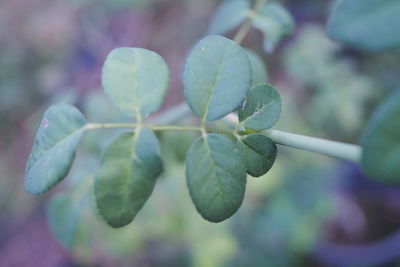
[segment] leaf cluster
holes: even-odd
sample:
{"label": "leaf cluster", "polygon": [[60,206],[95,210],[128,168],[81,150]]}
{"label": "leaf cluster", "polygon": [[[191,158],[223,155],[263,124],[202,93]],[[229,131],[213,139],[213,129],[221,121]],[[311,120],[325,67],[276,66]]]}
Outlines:
{"label": "leaf cluster", "polygon": [[[267,173],[275,161],[277,150],[275,143],[260,132],[273,126],[279,118],[281,109],[281,100],[278,92],[264,81],[260,83],[266,76],[262,74],[265,67],[252,55],[233,41],[218,35],[210,35],[199,41],[193,48],[187,59],[182,79],[185,87],[185,97],[194,114],[201,118],[201,127],[195,128],[202,134],[192,144],[186,156],[186,169],[187,183],[190,195],[196,208],[205,219],[214,222],[220,222],[232,216],[238,209],[243,201],[246,185],[247,173],[257,177]],[[85,131],[104,128],[130,128],[112,140],[102,155],[99,168],[95,175],[94,190],[98,211],[108,224],[113,227],[123,227],[132,221],[151,195],[157,180],[163,169],[159,143],[153,130],[179,129],[179,126],[151,126],[144,123],[146,117],[158,110],[162,103],[168,87],[169,75],[168,67],[162,58],[154,52],[139,48],[123,48],[114,49],[108,56],[103,66],[102,81],[104,91],[109,100],[125,115],[134,119],[136,123],[126,124],[97,124],[87,123],[81,113],[74,107],[63,104],[50,107],[44,115],[30,156],[27,163],[25,185],[26,191],[32,194],[39,194],[45,192],[66,177],[72,165],[79,140]],[[206,124],[219,119],[238,110],[240,123],[236,130],[224,131],[213,131],[207,128]]]}
{"label": "leaf cluster", "polygon": [[[64,104],[52,106],[45,112],[36,136],[31,153],[27,161],[25,175],[25,190],[33,195],[46,192],[67,176],[75,158],[80,139],[86,131],[113,128],[127,129],[110,142],[103,152],[98,169],[94,175],[94,191],[98,212],[111,227],[121,227],[130,223],[148,200],[163,169],[159,143],[154,131],[167,130],[179,130],[196,131],[200,134],[190,147],[185,159],[188,190],[195,207],[202,217],[211,222],[220,222],[232,216],[242,204],[246,190],[247,174],[256,177],[263,176],[273,167],[277,154],[276,142],[266,135],[264,131],[270,129],[280,118],[282,101],[279,92],[266,82],[268,77],[262,60],[254,53],[243,48],[237,43],[218,34],[225,33],[246,20],[265,33],[264,48],[271,52],[282,37],[292,31],[294,24],[290,14],[277,2],[269,2],[256,9],[249,9],[249,2],[244,0],[231,0],[223,3],[218,9],[209,29],[210,34],[196,43],[187,57],[182,77],[186,101],[194,115],[200,118],[201,126],[146,125],[148,116],[156,112],[160,107],[168,90],[169,78],[169,69],[162,57],[156,53],[145,49],[124,47],[114,49],[108,56],[103,66],[102,83],[106,97],[123,114],[132,120],[128,123],[88,123],[79,110],[72,106]],[[361,163],[366,174],[379,181],[390,183],[399,183],[400,165],[400,128],[397,121],[400,116],[400,94],[396,93],[380,106],[368,125],[361,139],[362,150]],[[350,34],[341,35],[337,25],[346,24],[348,18],[340,12],[361,12],[356,0],[341,1],[336,10],[339,14],[330,20],[336,36],[355,36]],[[235,129],[212,129],[207,126],[233,112],[237,112],[239,121]],[[55,210],[70,210],[74,213],[79,207],[67,207],[69,196],[63,196],[50,207],[55,220],[61,216]],[[393,37],[383,43],[364,43],[368,48],[390,47],[396,43]],[[75,222],[66,220],[65,228],[72,228]],[[385,1],[397,9],[397,1]],[[365,5],[376,4],[373,0],[367,0]],[[350,25],[357,26],[359,22],[349,21]],[[61,237],[67,243],[72,242],[66,237]],[[62,232],[57,229],[56,234],[62,236]],[[391,12],[382,8],[380,12]],[[343,8],[344,4],[352,7]]]}

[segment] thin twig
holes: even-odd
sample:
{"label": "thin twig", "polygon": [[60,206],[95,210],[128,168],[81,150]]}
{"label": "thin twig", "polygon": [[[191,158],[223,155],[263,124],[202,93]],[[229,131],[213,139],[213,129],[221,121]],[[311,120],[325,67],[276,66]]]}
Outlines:
{"label": "thin twig", "polygon": [[[232,39],[240,45],[250,30],[252,26],[252,19],[249,17],[247,17],[245,21],[240,28],[234,37],[234,39]],[[253,12],[257,12],[267,1],[268,0],[257,0],[252,9]]]}

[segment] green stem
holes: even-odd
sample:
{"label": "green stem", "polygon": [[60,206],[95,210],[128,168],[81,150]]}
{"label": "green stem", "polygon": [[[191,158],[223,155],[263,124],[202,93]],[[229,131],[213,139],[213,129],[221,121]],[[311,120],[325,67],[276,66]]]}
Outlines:
{"label": "green stem", "polygon": [[[250,30],[252,26],[252,19],[248,17],[242,25],[234,37],[234,39],[232,39],[240,45]],[[250,10],[253,12],[257,12],[267,1],[268,0],[257,0],[252,9]]]}
{"label": "green stem", "polygon": [[139,124],[131,123],[94,123],[90,123],[85,126],[85,130],[105,129],[120,128],[125,128],[130,129],[135,128],[139,126]]}
{"label": "green stem", "polygon": [[277,143],[283,145],[295,148],[313,152],[354,162],[359,163],[361,159],[362,150],[360,146],[333,141],[312,137],[297,134],[271,129],[264,131],[264,134],[269,137]]}
{"label": "green stem", "polygon": [[[341,159],[359,163],[361,159],[362,150],[360,146],[356,145],[312,137],[271,129],[270,129],[263,132],[262,133],[270,138],[278,144],[307,151],[313,152]],[[245,135],[252,133],[258,133],[253,131],[248,131],[226,130],[201,127],[189,126],[165,125],[148,125],[132,123],[103,123],[101,124],[87,124],[85,128],[86,130],[119,128],[134,129],[140,127],[155,131],[188,131],[201,132],[202,134],[209,133],[217,133],[236,136]]]}
{"label": "green stem", "polygon": [[106,129],[113,129],[117,128],[122,129],[134,129],[140,127],[155,131],[182,131],[209,132],[225,134],[233,135],[237,132],[233,130],[227,130],[208,128],[189,126],[164,125],[149,125],[133,123],[106,123],[96,124],[92,123],[86,125],[85,130]]}

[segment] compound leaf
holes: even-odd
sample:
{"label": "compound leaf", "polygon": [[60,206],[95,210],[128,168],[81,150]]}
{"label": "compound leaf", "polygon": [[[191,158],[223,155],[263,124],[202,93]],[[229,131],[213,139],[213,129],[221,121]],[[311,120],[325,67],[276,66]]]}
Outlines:
{"label": "compound leaf", "polygon": [[279,119],[281,112],[281,99],[279,94],[277,90],[273,87],[265,83],[261,83],[252,88],[251,89],[239,112],[239,117],[240,125],[248,129],[257,130],[265,130],[272,127]]}
{"label": "compound leaf", "polygon": [[250,50],[246,49],[247,54],[250,61],[251,68],[252,72],[251,86],[254,86],[260,83],[269,81],[268,80],[268,74],[267,69],[263,61],[257,54]]}
{"label": "compound leaf", "polygon": [[362,165],[365,172],[372,178],[382,182],[400,184],[400,127],[399,123],[400,113],[400,92],[397,92],[382,104],[375,113],[369,122],[363,134],[361,142],[363,150],[362,157]]}
{"label": "compound leaf", "polygon": [[267,2],[261,9],[257,15],[253,18],[252,22],[255,28],[259,29],[264,35],[264,50],[269,53],[273,52],[274,49],[281,39],[292,32],[294,28],[294,21],[291,15],[287,10],[287,9],[280,4],[276,2]]}
{"label": "compound leaf", "polygon": [[25,190],[31,194],[40,194],[45,192],[55,185],[67,175],[75,157],[75,153],[78,142],[83,133],[86,122],[79,110],[72,106],[64,104],[60,104],[49,108],[45,113],[42,120],[40,128],[38,129],[31,153],[27,161],[25,173]]}
{"label": "compound leaf", "polygon": [[128,132],[123,134],[112,142],[104,154],[101,161],[101,166],[95,180],[95,193],[97,205],[99,212],[109,225],[115,228],[125,226],[131,222],[150,196],[155,185],[156,179],[162,171],[162,162],[159,155],[159,143],[154,133],[146,129],[142,129],[137,132]]}
{"label": "compound leaf", "polygon": [[237,148],[233,142],[225,136],[218,134],[208,134],[207,136],[198,138],[192,145],[188,153],[186,161],[186,172],[188,188],[192,199],[198,212],[207,220],[213,222],[220,222],[232,216],[240,207],[244,197],[246,182],[246,169],[243,165]]}
{"label": "compound leaf", "polygon": [[340,0],[329,17],[328,26],[328,32],[329,36],[336,40],[352,46],[360,48],[369,51],[379,51],[393,48],[400,47],[400,37],[398,28],[393,25],[400,25],[400,1],[396,0]]}
{"label": "compound leaf", "polygon": [[222,34],[227,32],[233,29],[239,25],[245,20],[246,16],[246,12],[250,7],[250,3],[246,0],[229,0],[221,3],[221,4],[217,9],[213,18],[210,24],[208,32],[210,34]]}
{"label": "compound leaf", "polygon": [[187,59],[183,75],[183,79],[185,90],[185,96],[193,112],[204,120],[211,121],[220,118],[236,109],[244,99],[250,86],[251,78],[251,66],[246,51],[234,42],[224,37],[216,35],[206,37],[197,43]]}
{"label": "compound leaf", "polygon": [[247,169],[247,173],[254,177],[258,177],[263,175],[267,173],[272,167],[275,161],[277,154],[277,148],[275,143],[269,138],[261,134],[250,134],[238,140],[238,146],[242,160]]}
{"label": "compound leaf", "polygon": [[139,48],[120,47],[113,50],[108,56],[104,64],[102,75],[102,83],[107,96],[115,106],[119,108],[121,112],[131,117],[146,116],[156,111],[162,103],[168,87],[169,79],[169,70],[164,60],[155,52]]}

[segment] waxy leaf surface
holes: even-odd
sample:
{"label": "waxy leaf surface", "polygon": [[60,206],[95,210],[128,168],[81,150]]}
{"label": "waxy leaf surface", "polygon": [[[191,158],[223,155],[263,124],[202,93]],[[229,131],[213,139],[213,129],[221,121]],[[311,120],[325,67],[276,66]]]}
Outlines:
{"label": "waxy leaf surface", "polygon": [[72,165],[75,155],[77,145],[83,133],[86,122],[82,114],[75,107],[64,104],[60,104],[49,108],[44,115],[39,129],[36,135],[31,153],[27,161],[25,176],[25,190],[31,194],[40,194],[45,192],[55,185],[67,175]]}
{"label": "waxy leaf surface", "polygon": [[398,26],[400,23],[400,1],[396,0],[340,0],[337,4],[330,16],[328,23],[328,35],[335,40],[342,42],[348,45],[370,51],[380,51],[400,47],[400,36]]}
{"label": "waxy leaf surface", "polygon": [[131,117],[146,116],[156,111],[161,105],[168,88],[169,78],[169,70],[164,60],[155,52],[140,48],[134,48],[123,47],[117,48],[110,52],[104,64],[102,74],[102,83],[106,94],[113,104],[117,107],[126,115]]}
{"label": "waxy leaf surface", "polygon": [[272,127],[279,119],[281,112],[281,99],[279,94],[277,90],[273,87],[265,83],[261,83],[252,88],[251,89],[238,114],[239,116],[240,125],[247,129],[258,130],[265,130]]}
{"label": "waxy leaf surface", "polygon": [[236,109],[241,103],[247,94],[251,81],[251,66],[246,51],[233,41],[221,36],[215,35],[206,37],[198,42],[195,46],[187,59],[183,75],[183,79],[185,90],[185,96],[189,105],[195,114],[199,116],[205,121],[212,121],[221,118]]}
{"label": "waxy leaf surface", "polygon": [[100,169],[95,180],[95,193],[97,205],[99,212],[109,225],[116,228],[124,226],[131,222],[150,196],[156,183],[156,179],[161,173],[163,168],[161,159],[159,155],[159,143],[154,133],[146,129],[142,129],[138,132],[128,132],[123,134],[112,142],[102,157]]}
{"label": "waxy leaf surface", "polygon": [[246,16],[246,12],[250,7],[250,3],[246,0],[228,0],[221,3],[221,4],[217,9],[213,18],[212,19],[208,32],[210,34],[223,34],[233,29],[239,25],[245,20]]}
{"label": "waxy leaf surface", "polygon": [[368,124],[363,134],[361,142],[363,150],[362,155],[362,166],[367,175],[378,181],[389,183],[400,184],[400,92],[397,92],[388,98],[377,110]]}
{"label": "waxy leaf surface", "polygon": [[247,173],[254,177],[258,177],[263,175],[267,173],[272,167],[275,161],[277,154],[277,148],[275,143],[269,138],[261,134],[250,134],[238,140],[238,146],[242,160],[247,169]]}
{"label": "waxy leaf surface", "polygon": [[205,137],[200,137],[194,142],[189,150],[186,161],[186,172],[188,188],[192,199],[198,212],[207,220],[213,222],[220,222],[232,216],[240,207],[244,197],[246,182],[246,169],[242,163],[241,157],[235,144],[228,138],[219,134],[209,134]]}

